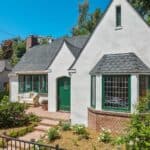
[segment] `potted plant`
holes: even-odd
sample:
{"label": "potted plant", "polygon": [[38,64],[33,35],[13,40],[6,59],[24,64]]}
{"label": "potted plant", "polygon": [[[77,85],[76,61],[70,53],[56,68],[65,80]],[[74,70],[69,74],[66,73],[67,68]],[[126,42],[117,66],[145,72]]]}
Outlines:
{"label": "potted plant", "polygon": [[44,110],[48,110],[48,100],[42,100],[41,104],[42,106],[43,111]]}

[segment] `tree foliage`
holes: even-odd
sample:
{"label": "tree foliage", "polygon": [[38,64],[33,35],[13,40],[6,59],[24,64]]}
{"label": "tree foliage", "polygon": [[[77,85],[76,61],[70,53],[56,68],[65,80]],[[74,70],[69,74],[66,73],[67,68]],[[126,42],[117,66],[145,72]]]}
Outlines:
{"label": "tree foliage", "polygon": [[142,15],[149,25],[150,25],[150,1],[148,0],[129,0],[129,1],[133,6],[136,10],[137,9],[138,12]]}
{"label": "tree foliage", "polygon": [[2,59],[7,59],[11,58],[11,57],[13,53],[13,47],[12,49],[13,42],[10,40],[5,40],[7,41],[3,41],[1,48],[0,54]]}
{"label": "tree foliage", "polygon": [[20,59],[26,51],[26,44],[25,40],[20,39],[22,38],[17,37],[15,38],[14,38],[10,40],[6,40],[2,42],[0,50],[0,59],[8,59],[10,60],[12,65],[15,65]]}
{"label": "tree foliage", "polygon": [[92,33],[100,19],[101,19],[102,13],[100,9],[96,9],[93,13],[89,13],[89,4],[88,0],[83,0],[85,1],[81,4],[79,4],[79,13],[78,22],[76,26],[74,27],[73,28],[72,33],[74,36],[81,35],[86,35]]}
{"label": "tree foliage", "polygon": [[14,65],[17,63],[18,63],[18,62],[22,56],[23,56],[26,51],[26,44],[25,40],[20,39],[22,38],[17,37],[17,38],[12,39],[13,43],[12,48],[13,46],[13,54],[11,58],[11,64]]}
{"label": "tree foliage", "polygon": [[140,98],[139,104],[137,106],[136,111],[132,116],[131,121],[129,126],[128,131],[126,138],[127,144],[129,149],[138,150],[149,150],[150,148],[150,96],[149,94],[145,97]]}

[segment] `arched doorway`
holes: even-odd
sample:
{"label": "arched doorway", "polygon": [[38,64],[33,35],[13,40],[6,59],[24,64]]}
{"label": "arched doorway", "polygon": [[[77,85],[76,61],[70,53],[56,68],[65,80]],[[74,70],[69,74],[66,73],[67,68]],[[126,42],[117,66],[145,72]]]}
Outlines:
{"label": "arched doorway", "polygon": [[57,81],[57,94],[58,110],[61,111],[70,111],[70,95],[71,97],[70,92],[70,83],[71,85],[70,80],[70,78],[68,77],[60,77],[62,78],[58,78]]}

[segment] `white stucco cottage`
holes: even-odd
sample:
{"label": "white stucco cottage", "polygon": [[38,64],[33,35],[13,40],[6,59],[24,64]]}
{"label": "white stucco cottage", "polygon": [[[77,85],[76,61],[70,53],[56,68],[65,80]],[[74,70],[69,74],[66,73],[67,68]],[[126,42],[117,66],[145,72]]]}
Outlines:
{"label": "white stucco cottage", "polygon": [[150,87],[150,50],[149,46],[150,36],[150,29],[149,27],[127,0],[113,0],[106,11],[103,17],[90,37],[77,37],[58,39],[48,45],[40,46],[36,46],[30,49],[21,60],[18,65],[14,68],[13,72],[10,76],[11,92],[11,101],[15,101],[18,100],[18,95],[24,93],[22,94],[32,91],[38,92],[42,95],[46,93],[48,99],[49,111],[53,112],[61,110],[70,111],[71,115],[71,120],[73,124],[78,123],[84,124],[96,129],[103,127],[113,128],[115,130],[121,130],[122,124],[123,121],[128,119],[130,113],[134,112],[135,105],[138,101],[139,96],[145,96]]}

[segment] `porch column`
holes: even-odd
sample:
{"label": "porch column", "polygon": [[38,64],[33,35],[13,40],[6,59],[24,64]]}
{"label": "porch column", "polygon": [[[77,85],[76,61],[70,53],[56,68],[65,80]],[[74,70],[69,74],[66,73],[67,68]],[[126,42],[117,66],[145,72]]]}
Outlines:
{"label": "porch column", "polygon": [[10,95],[10,101],[13,102],[17,102],[18,101],[18,97],[19,91],[18,93],[19,89],[19,85],[17,84],[19,84],[18,79],[18,75],[16,74],[9,74],[9,81]]}
{"label": "porch column", "polygon": [[51,112],[56,112],[57,110],[56,94],[56,85],[55,78],[53,76],[52,72],[49,72],[48,75],[48,111]]}
{"label": "porch column", "polygon": [[96,110],[102,110],[102,75],[98,75],[97,77],[96,75]]}
{"label": "porch column", "polygon": [[132,114],[135,110],[136,105],[138,101],[139,95],[139,75],[135,74],[132,74],[131,77],[131,112]]}

